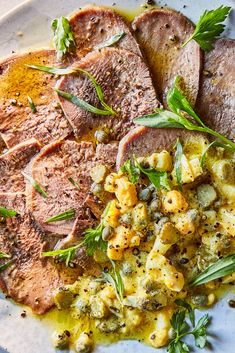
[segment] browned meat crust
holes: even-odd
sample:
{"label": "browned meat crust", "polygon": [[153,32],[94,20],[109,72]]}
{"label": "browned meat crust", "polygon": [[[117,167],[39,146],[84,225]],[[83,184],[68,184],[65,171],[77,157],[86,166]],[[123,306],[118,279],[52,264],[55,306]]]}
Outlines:
{"label": "browned meat crust", "polygon": [[76,46],[76,57],[81,58],[90,52],[94,50],[95,47],[115,35],[124,32],[125,36],[120,41],[116,43],[115,47],[127,50],[141,56],[141,52],[138,44],[134,37],[130,28],[126,21],[118,14],[112,10],[104,7],[88,6],[70,16],[70,24],[75,38]]}
{"label": "browned meat crust", "polygon": [[210,52],[205,55],[204,69],[201,78],[201,83],[200,92],[197,103],[196,108],[199,114],[208,126],[223,134],[234,141],[235,141],[235,40],[224,38],[215,42],[215,48]]}
{"label": "browned meat crust", "polygon": [[[65,136],[71,133],[71,129],[61,109],[58,105],[52,88],[55,86],[56,78],[43,72],[27,68],[26,64],[55,65],[55,54],[54,50],[49,49],[47,50],[41,50],[24,54],[20,54],[14,55],[0,62],[0,133],[7,146],[11,147],[32,137],[34,137],[44,144]],[[33,114],[28,102],[27,96],[31,97],[36,106],[37,112]]]}
{"label": "browned meat crust", "polygon": [[39,143],[36,139],[32,138],[33,139],[28,140],[14,147],[4,154],[0,155],[0,192],[25,192],[25,183],[23,175],[21,173],[32,158],[39,151],[41,147]]}
{"label": "browned meat crust", "polygon": [[[157,100],[148,69],[140,57],[130,52],[124,50],[112,48],[106,48],[106,49],[88,54],[84,59],[74,65],[90,72],[96,79],[102,88],[106,102],[117,112],[117,116],[99,116],[88,112],[78,107],[72,103],[60,97],[59,98],[63,109],[76,135],[80,136],[91,129],[99,127],[105,127],[110,130],[113,139],[118,140],[124,136],[133,126],[133,118],[152,112],[159,104]],[[78,74],[65,77],[59,82],[58,87],[60,90],[68,92],[86,101],[95,106],[99,107],[99,102],[93,86],[88,78],[83,75]]]}
{"label": "browned meat crust", "polygon": [[191,41],[185,48],[181,48],[181,46],[187,38],[191,35],[194,30],[194,25],[183,15],[171,9],[153,9],[155,10],[146,11],[134,20],[133,27],[136,32],[136,36],[141,48],[148,63],[153,77],[154,84],[159,96],[160,101],[166,106],[166,97],[168,89],[170,88],[176,75],[182,76],[184,80],[184,90],[193,105],[197,98],[202,60],[202,54],[199,46],[195,41]]}

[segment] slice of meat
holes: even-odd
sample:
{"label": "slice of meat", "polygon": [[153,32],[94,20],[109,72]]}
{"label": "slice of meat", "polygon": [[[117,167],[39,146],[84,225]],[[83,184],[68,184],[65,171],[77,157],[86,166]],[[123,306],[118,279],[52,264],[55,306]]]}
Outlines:
{"label": "slice of meat", "polygon": [[[104,158],[102,154],[97,156],[93,143],[89,142],[83,142],[79,143],[69,140],[64,141],[58,141],[47,146],[35,157],[31,164],[31,176],[40,183],[47,193],[48,197],[44,198],[30,185],[27,186],[27,206],[29,210],[34,216],[36,221],[41,228],[45,231],[57,234],[66,235],[71,232],[74,224],[75,218],[58,222],[44,223],[49,218],[62,213],[69,209],[75,209],[75,216],[81,221],[87,222],[91,220],[90,210],[85,203],[86,198],[90,190],[92,182],[90,175],[90,171],[96,164],[100,164]],[[72,184],[70,180],[71,177],[78,187]]]}
{"label": "slice of meat", "polygon": [[0,155],[0,192],[25,192],[25,184],[23,175],[21,173],[22,171],[30,161],[35,154],[40,151],[40,146],[39,142],[33,138],[20,144],[10,149],[7,153]]}
{"label": "slice of meat", "polygon": [[0,192],[0,207],[3,207],[8,209],[12,209],[16,211],[20,214],[24,214],[25,212],[25,194],[20,192],[12,193],[4,193]]}
{"label": "slice of meat", "polygon": [[[153,109],[159,106],[149,73],[148,69],[140,57],[130,52],[124,50],[112,48],[105,48],[99,52],[97,51],[89,54],[82,60],[73,65],[90,72],[97,80],[103,91],[106,103],[112,107],[116,112],[117,116],[106,116],[96,115],[86,111],[61,97],[59,97],[62,107],[76,135],[79,136],[90,130],[100,128],[105,128],[110,130],[111,139],[118,140],[124,136],[130,129],[133,125],[132,119],[141,115],[151,113]],[[99,102],[94,87],[89,79],[85,76],[80,74],[65,76],[58,84],[58,88],[63,91],[69,92],[95,106],[99,107]]]}
{"label": "slice of meat", "polygon": [[96,46],[104,42],[113,36],[124,32],[125,36],[114,45],[116,47],[128,50],[136,54],[141,56],[141,52],[138,44],[124,18],[112,10],[107,8],[93,6],[89,6],[71,15],[69,20],[72,31],[73,32],[76,44],[76,54],[77,58],[81,58],[90,52],[94,50]]}
{"label": "slice of meat", "polygon": [[235,141],[235,40],[224,38],[216,41],[215,44],[214,49],[205,55],[204,68],[201,78],[201,83],[200,92],[196,106],[196,110],[208,126],[223,134],[234,141]]}
{"label": "slice of meat", "polygon": [[194,30],[194,25],[183,15],[171,9],[158,9],[150,10],[145,12],[135,19],[133,23],[133,29],[135,30],[137,39],[149,65],[151,73],[153,74],[153,81],[161,102],[166,106],[166,95],[176,76],[179,75],[183,77],[183,89],[193,105],[196,100],[198,92],[202,58],[202,54],[199,46],[195,41],[191,41],[184,49],[180,47],[190,36]]}
{"label": "slice of meat", "polygon": [[[173,147],[177,139],[177,138],[186,139],[194,134],[196,138],[202,134],[182,129],[158,129],[143,127],[139,126],[131,131],[120,141],[116,165],[118,170],[127,159],[132,159],[134,155],[138,157],[144,157],[156,152]],[[206,136],[204,133],[203,135],[205,138]]]}
{"label": "slice of meat", "polygon": [[[7,146],[11,147],[32,137],[37,138],[40,142],[44,144],[62,137],[64,137],[71,133],[71,129],[63,113],[56,100],[53,90],[56,80],[56,78],[43,72],[31,69],[26,66],[30,64],[49,65],[55,65],[55,54],[54,50],[49,49],[47,50],[41,50],[24,54],[14,55],[0,62],[0,133]],[[28,95],[32,98],[37,110],[35,114],[32,113],[28,100]]]}

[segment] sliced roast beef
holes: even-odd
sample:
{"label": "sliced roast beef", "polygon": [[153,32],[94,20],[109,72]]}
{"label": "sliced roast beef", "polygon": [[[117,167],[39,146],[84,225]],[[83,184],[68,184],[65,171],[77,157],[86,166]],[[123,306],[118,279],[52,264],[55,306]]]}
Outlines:
{"label": "sliced roast beef", "polygon": [[[117,114],[116,116],[106,116],[96,115],[78,107],[69,101],[59,97],[63,109],[76,135],[79,136],[90,130],[98,128],[104,128],[109,129],[111,138],[118,140],[124,136],[133,125],[133,118],[152,112],[159,104],[157,100],[148,69],[140,57],[130,52],[124,50],[112,48],[106,48],[89,54],[82,60],[74,65],[74,66],[90,72],[97,80],[103,91],[106,103],[112,107]],[[82,74],[65,76],[59,83],[58,88],[63,91],[69,92],[95,106],[99,107],[99,102],[94,87],[89,79]]]}
{"label": "sliced roast beef", "polygon": [[195,135],[196,137],[201,135],[199,133],[193,132],[187,130],[181,129],[158,129],[143,127],[137,127],[129,132],[120,142],[119,147],[116,164],[118,170],[127,159],[132,159],[133,155],[140,157],[144,157],[156,152],[173,147],[178,137],[184,139],[190,136]]}
{"label": "sliced roast beef", "polygon": [[[36,221],[44,231],[64,235],[69,234],[72,230],[76,216],[81,221],[87,222],[91,220],[90,210],[85,203],[86,198],[90,190],[92,182],[90,175],[90,171],[96,164],[100,164],[104,158],[102,154],[97,155],[94,146],[92,142],[83,142],[79,143],[69,140],[64,141],[58,141],[47,146],[37,155],[31,164],[31,174],[33,178],[37,180],[47,193],[48,197],[44,198],[30,185],[27,186],[27,206],[29,210],[34,216]],[[69,209],[75,209],[75,217],[71,219],[57,222],[47,223],[45,222],[47,219],[62,213]],[[109,164],[110,166],[113,162],[112,160]]]}
{"label": "sliced roast beef", "polygon": [[20,144],[10,149],[7,153],[0,155],[0,192],[25,192],[25,184],[23,175],[21,173],[32,158],[39,151],[41,147],[39,143],[36,139],[33,138]]}
{"label": "sliced roast beef", "polygon": [[18,192],[14,193],[4,193],[0,192],[0,207],[3,207],[8,209],[12,209],[14,210],[21,215],[25,213],[25,193]]}
{"label": "sliced roast beef", "polygon": [[[56,139],[67,136],[71,131],[70,127],[59,106],[54,95],[53,89],[56,79],[52,76],[39,71],[30,69],[26,65],[32,64],[47,65],[54,65],[55,52],[52,50],[41,50],[24,54],[14,55],[7,59],[0,62],[0,133],[7,146],[11,147],[32,137],[36,138],[42,143],[47,143]],[[28,100],[29,95],[33,101],[37,110],[35,114],[31,110]]]}
{"label": "sliced roast beef", "polygon": [[183,77],[183,83],[182,88],[193,105],[195,103],[198,93],[202,56],[200,48],[195,41],[191,41],[184,49],[180,47],[190,36],[194,30],[194,25],[183,15],[171,9],[162,9],[158,9],[150,10],[145,12],[135,19],[133,23],[133,27],[136,32],[136,36],[152,72],[154,84],[161,100],[166,107],[166,95],[176,76],[179,75]]}
{"label": "sliced roast beef", "polygon": [[81,58],[95,49],[99,45],[103,43],[115,35],[125,33],[125,36],[115,44],[116,47],[128,50],[136,54],[142,56],[139,47],[128,25],[122,17],[111,9],[93,6],[89,6],[71,15],[69,22],[76,42],[76,57]]}
{"label": "sliced roast beef", "polygon": [[202,75],[200,91],[196,107],[199,114],[208,126],[216,130],[235,141],[235,40],[224,38],[216,41],[214,49],[205,55],[204,68]]}

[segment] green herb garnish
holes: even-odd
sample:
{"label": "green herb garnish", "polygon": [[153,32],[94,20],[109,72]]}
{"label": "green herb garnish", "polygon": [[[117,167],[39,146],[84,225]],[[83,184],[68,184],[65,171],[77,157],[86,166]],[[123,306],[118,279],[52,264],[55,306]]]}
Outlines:
{"label": "green herb garnish", "polygon": [[10,258],[10,255],[9,255],[4,252],[0,251],[0,259]]}
{"label": "green herb garnish", "polygon": [[47,194],[40,184],[30,176],[26,174],[26,173],[22,171],[21,174],[22,172],[22,174],[29,183],[33,186],[35,190],[45,198],[49,197],[48,196]]}
{"label": "green herb garnish", "polygon": [[232,7],[224,6],[223,5],[218,8],[210,11],[206,10],[202,15],[199,20],[198,24],[196,26],[195,30],[188,40],[182,45],[182,47],[186,46],[191,40],[195,40],[200,46],[204,51],[209,51],[214,48],[212,42],[219,37],[224,30],[225,26],[222,22],[224,22],[228,15]]}
{"label": "green herb garnish", "polygon": [[[193,335],[195,343],[195,345],[201,349],[205,347],[207,340],[207,328],[210,322],[210,317],[209,319],[208,313],[201,317],[195,327],[195,316],[194,311],[189,304],[183,301],[178,300],[178,304],[187,310],[179,310],[172,315],[171,323],[174,333],[174,337],[169,344],[167,348],[167,352],[172,353],[187,353],[191,350],[188,344],[181,339],[186,336]],[[193,328],[191,330],[190,326],[186,320],[186,312],[188,311]]]}
{"label": "green herb garnish", "polygon": [[[81,107],[82,108],[92,112],[97,111],[97,110],[101,112],[100,114],[96,112],[95,114],[104,115],[116,115],[116,112],[106,103],[104,99],[104,95],[101,87],[96,80],[94,76],[89,73],[88,71],[78,68],[58,68],[39,65],[26,65],[27,67],[41,71],[42,71],[55,75],[64,75],[75,74],[79,72],[85,74],[91,81],[96,91],[98,97],[101,104],[105,109],[106,110],[101,110],[95,107],[76,97],[74,98],[75,102],[71,102],[73,103]],[[72,100],[74,96],[68,93],[61,91],[63,95],[64,93],[64,98],[69,100],[72,101]],[[92,109],[92,111],[90,110],[88,109]],[[59,90],[54,89],[57,91]]]}
{"label": "green herb garnish", "polygon": [[29,96],[27,96],[28,101],[33,114],[35,114],[37,111],[36,107],[31,97]]}
{"label": "green herb garnish", "polygon": [[65,211],[64,212],[50,218],[45,221],[45,223],[49,223],[56,222],[60,221],[67,220],[71,219],[75,217],[75,210],[73,209],[69,209]]}
{"label": "green herb garnish", "polygon": [[190,284],[193,286],[196,286],[201,285],[219,278],[232,274],[235,270],[235,254],[232,254],[218,260],[218,261],[211,265],[198,275],[194,278]]}
{"label": "green herb garnish", "polygon": [[[178,83],[181,77],[177,76],[174,83],[173,88],[169,92],[167,96],[167,101],[169,108],[170,106],[171,111],[166,110],[162,109],[156,109],[154,114],[147,115],[134,119],[134,122],[137,124],[146,126],[154,128],[182,128],[186,129],[190,131],[197,131],[201,132],[206,133],[215,137],[223,142],[223,147],[235,152],[235,143],[219,133],[211,129],[204,124],[200,118],[194,111],[190,104],[178,87]],[[189,115],[192,121],[185,117],[185,112]]]}
{"label": "green herb garnish", "polygon": [[134,184],[138,182],[140,172],[139,168],[135,167],[136,166],[132,164],[130,160],[127,160],[123,165],[120,169],[123,173],[127,174],[128,176],[129,181]]}
{"label": "green herb garnish", "polygon": [[170,186],[167,172],[163,172],[157,171],[153,168],[146,168],[141,165],[136,158],[137,157],[134,157],[135,167],[139,169],[140,172],[146,175],[151,182],[156,188],[157,189],[159,189],[163,188],[167,190],[170,190]]}
{"label": "green herb garnish", "polygon": [[124,293],[124,284],[120,273],[116,268],[115,262],[111,260],[110,260],[112,264],[112,269],[110,272],[106,273],[107,272],[102,272],[103,277],[106,282],[111,284],[113,287],[115,291],[117,299],[119,300],[122,305]]}
{"label": "green herb garnish", "polygon": [[52,28],[54,32],[53,42],[57,52],[57,60],[61,60],[65,54],[75,47],[75,42],[73,34],[71,31],[70,25],[68,19],[66,19],[66,18],[62,16],[59,18],[54,19],[51,25]]}
{"label": "green herb garnish", "polygon": [[74,186],[79,190],[80,190],[80,187],[75,181],[72,177],[69,177],[68,179],[70,183]]}
{"label": "green herb garnish", "polygon": [[2,265],[0,265],[0,272],[2,272],[8,268],[12,263],[13,265],[14,259],[13,259],[9,260],[9,261]]}
{"label": "green herb garnish", "polygon": [[12,209],[7,209],[3,207],[0,207],[0,217],[6,218],[10,218],[14,217],[19,214],[18,212]]}
{"label": "green herb garnish", "polygon": [[177,139],[176,147],[175,158],[175,162],[176,180],[180,190],[182,190],[182,164],[183,148],[181,143],[179,139]]}
{"label": "green herb garnish", "polygon": [[110,38],[102,43],[101,43],[98,45],[94,47],[94,49],[99,50],[103,48],[111,46],[115,44],[121,40],[126,34],[125,32],[121,32],[121,33],[115,35]]}
{"label": "green herb garnish", "polygon": [[47,257],[58,257],[59,261],[65,262],[67,267],[68,265],[69,267],[69,263],[73,260],[77,249],[83,246],[85,242],[81,242],[81,243],[66,249],[61,249],[45,252],[42,253],[42,256]]}

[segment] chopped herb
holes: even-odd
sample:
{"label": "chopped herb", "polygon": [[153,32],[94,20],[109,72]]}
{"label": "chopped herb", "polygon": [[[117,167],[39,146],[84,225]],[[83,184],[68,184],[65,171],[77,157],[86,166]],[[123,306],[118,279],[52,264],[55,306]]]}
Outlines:
{"label": "chopped herb", "polygon": [[157,171],[153,168],[146,168],[141,165],[135,157],[134,156],[135,165],[139,170],[141,172],[147,176],[151,182],[156,188],[156,189],[160,189],[163,188],[167,190],[170,190],[170,186],[167,172],[163,172]]}
{"label": "chopped herb", "polygon": [[[102,114],[100,115],[116,115],[116,113],[106,102],[105,104],[103,92],[101,87],[96,80],[94,76],[89,73],[88,71],[78,68],[58,68],[45,66],[37,65],[25,65],[28,67],[32,69],[34,69],[42,71],[47,72],[54,75],[65,75],[74,74],[78,72],[80,72],[88,76],[95,88],[96,92],[101,104],[109,114],[108,113]],[[98,109],[94,107],[90,105],[88,105],[91,107],[96,109]],[[79,100],[83,102],[85,101]],[[84,102],[87,104],[89,103]]]}
{"label": "chopped herb", "polygon": [[65,54],[67,54],[70,50],[74,48],[76,44],[75,43],[74,37],[70,27],[69,20],[62,16],[59,18],[54,19],[51,25],[52,28],[54,32],[53,42],[57,52],[57,60],[61,60]]}
{"label": "chopped herb", "polygon": [[73,219],[75,216],[75,211],[74,209],[70,209],[68,210],[67,210],[62,213],[52,217],[46,220],[45,223],[49,223],[61,221],[66,220]]}
{"label": "chopped herb", "polygon": [[210,11],[206,10],[202,15],[199,20],[198,24],[196,26],[195,30],[188,40],[182,45],[182,47],[186,46],[191,40],[195,40],[200,46],[204,51],[210,51],[213,47],[213,41],[219,37],[224,30],[225,26],[222,22],[224,22],[228,15],[232,7],[222,5],[218,8]]}
{"label": "chopped herb", "polygon": [[98,50],[103,48],[111,46],[115,44],[121,40],[126,34],[125,32],[121,32],[121,33],[115,35],[110,38],[104,42],[94,47],[94,49]]}
{"label": "chopped herb", "polygon": [[21,172],[22,174],[34,188],[35,190],[45,198],[49,197],[48,196],[47,194],[40,184],[30,176],[25,173],[26,172]]}
{"label": "chopped herb", "polygon": [[14,217],[19,214],[18,213],[18,212],[14,210],[10,209],[7,209],[3,207],[0,207],[0,216],[4,218],[9,218]]}
{"label": "chopped herb", "polygon": [[208,267],[202,272],[193,279],[191,283],[192,286],[196,286],[201,285],[216,279],[232,274],[235,270],[235,254],[232,254],[220,259],[216,262]]}
{"label": "chopped herb", "polygon": [[[134,119],[134,122],[137,124],[146,126],[154,128],[184,128],[190,131],[197,131],[201,132],[206,133],[215,137],[223,142],[225,148],[229,149],[235,153],[235,143],[234,143],[223,135],[207,127],[202,121],[192,108],[190,104],[178,87],[179,77],[176,77],[173,87],[169,92],[167,97],[167,101],[168,105],[172,111],[161,109],[156,109],[154,114],[147,115]],[[193,122],[185,117],[185,112],[192,118]]]}
{"label": "chopped herb", "polygon": [[61,249],[45,252],[42,253],[42,256],[47,257],[58,257],[59,260],[66,263],[66,266],[69,266],[69,263],[73,260],[76,253],[76,250],[84,245],[84,241],[80,243],[67,249]]}
{"label": "chopped herb", "polygon": [[132,164],[130,160],[127,160],[121,168],[120,168],[122,172],[127,174],[130,182],[134,184],[138,182],[140,172],[139,168]]}
{"label": "chopped herb", "polygon": [[54,90],[58,93],[58,95],[69,101],[79,107],[85,110],[95,114],[98,115],[111,115],[109,110],[102,110],[93,106],[92,105],[77,97],[67,92],[59,90],[55,88]]}
{"label": "chopped herb", "polygon": [[108,273],[104,272],[102,273],[104,280],[112,285],[115,291],[117,299],[122,303],[123,302],[124,288],[124,284],[120,273],[117,269],[115,264],[114,261],[110,260],[112,264],[112,270],[109,272]]}
{"label": "chopped herb", "polygon": [[80,190],[80,186],[76,183],[72,177],[69,177],[68,179],[73,186],[74,186],[79,190]]}
{"label": "chopped herb", "polygon": [[[177,304],[185,308],[187,310],[179,310],[172,315],[171,323],[174,333],[174,337],[169,344],[167,348],[167,352],[172,353],[186,353],[190,351],[190,348],[187,343],[182,340],[185,336],[193,335],[194,337],[195,345],[201,349],[205,347],[207,340],[207,328],[210,322],[210,317],[209,319],[208,313],[201,317],[195,327],[195,316],[194,311],[189,304],[179,299]],[[186,319],[186,312],[188,311],[193,328],[191,329]]]}
{"label": "chopped herb", "polygon": [[0,265],[0,272],[2,272],[8,268],[12,263],[13,265],[14,259],[13,259],[9,260],[9,261],[2,265]]}
{"label": "chopped herb", "polygon": [[175,158],[175,165],[176,177],[177,183],[181,191],[182,189],[182,162],[183,148],[181,143],[179,139],[177,139],[176,147]]}
{"label": "chopped herb", "polygon": [[31,97],[29,95],[27,98],[31,109],[33,114],[35,114],[37,111],[36,107]]}
{"label": "chopped herb", "polygon": [[4,252],[0,251],[0,259],[10,258],[10,255],[9,255]]}

